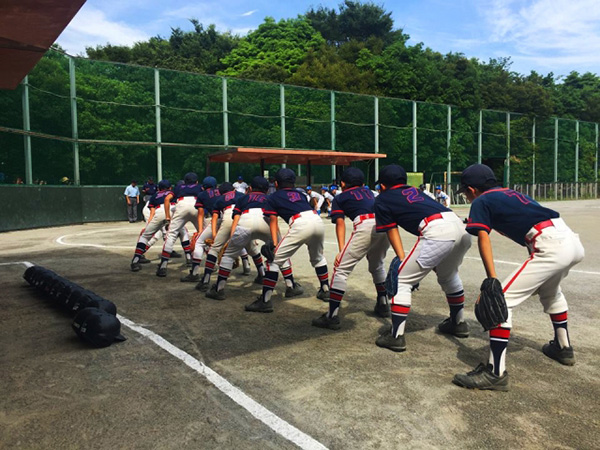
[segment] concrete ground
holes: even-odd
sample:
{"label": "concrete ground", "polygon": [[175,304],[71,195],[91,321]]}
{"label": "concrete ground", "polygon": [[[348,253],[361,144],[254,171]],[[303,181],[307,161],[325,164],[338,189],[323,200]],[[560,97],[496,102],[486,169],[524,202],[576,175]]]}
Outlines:
{"label": "concrete ground", "polygon": [[[387,321],[373,316],[374,292],[364,260],[350,277],[348,293],[342,306],[342,329],[337,332],[313,328],[309,322],[328,308],[316,298],[317,280],[304,248],[293,257],[295,278],[305,286],[306,296],[285,301],[280,282],[273,315],[244,313],[243,305],[252,302],[261,289],[237,269],[232,275],[226,302],[211,301],[178,278],[186,272],[175,259],[165,280],[154,276],[159,247],[148,251],[154,262],[138,273],[129,272],[129,262],[142,224],[107,223],[13,232],[0,234],[0,386],[0,448],[296,448],[278,427],[270,428],[220,390],[206,377],[134,330],[122,327],[128,341],[103,349],[89,349],[80,342],[70,328],[70,318],[28,287],[22,277],[25,267],[14,262],[27,261],[47,267],[116,303],[122,316],[156,334],[209,367],[269,411],[311,438],[302,447],[343,449],[400,448],[597,448],[600,440],[598,294],[600,286],[600,254],[597,230],[600,213],[600,200],[550,203],[582,238],[587,255],[562,284],[569,303],[569,328],[578,363],[573,367],[562,366],[541,354],[541,346],[552,338],[552,325],[535,297],[517,308],[506,362],[511,381],[509,393],[464,390],[450,383],[454,374],[466,372],[488,356],[487,335],[474,319],[473,303],[484,275],[475,242],[460,270],[467,294],[467,317],[472,336],[461,340],[437,334],[434,327],[448,314],[445,299],[431,274],[415,293],[407,327],[407,351],[399,354],[376,347],[374,341]],[[494,252],[502,278],[527,258],[526,250],[493,232]],[[327,224],[326,257],[332,263],[336,253],[334,226]],[[406,248],[416,239],[403,233]],[[456,208],[461,217],[467,216],[468,208]]]}

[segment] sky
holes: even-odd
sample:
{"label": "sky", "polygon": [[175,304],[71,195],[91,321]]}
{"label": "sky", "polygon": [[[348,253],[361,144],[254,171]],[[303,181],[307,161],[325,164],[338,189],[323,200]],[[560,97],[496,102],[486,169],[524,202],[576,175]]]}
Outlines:
{"label": "sky", "polygon": [[[409,46],[421,42],[427,47],[442,53],[460,53],[487,63],[490,58],[510,57],[512,63],[511,70],[526,75],[534,70],[543,76],[551,72],[558,77],[567,75],[572,71],[600,74],[600,0],[376,0],[374,2],[392,14],[395,29],[401,29],[410,36]],[[337,9],[342,0],[300,0],[290,1],[254,0],[250,2],[238,0],[211,0],[194,2],[187,0],[88,0],[57,41],[70,55],[85,55],[85,47],[110,44],[117,45],[130,45],[157,35],[168,38],[172,28],[192,29],[189,19],[194,18],[206,26],[214,23],[219,31],[228,31],[242,36],[255,29],[269,16],[277,20],[296,17],[313,7],[323,6]]]}

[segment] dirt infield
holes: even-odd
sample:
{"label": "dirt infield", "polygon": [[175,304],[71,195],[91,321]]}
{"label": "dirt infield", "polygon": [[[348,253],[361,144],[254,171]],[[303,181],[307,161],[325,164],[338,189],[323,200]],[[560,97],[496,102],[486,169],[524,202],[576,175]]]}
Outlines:
{"label": "dirt infield", "polygon": [[[467,320],[472,329],[469,339],[448,338],[435,332],[436,325],[448,314],[445,299],[433,276],[426,278],[415,295],[407,324],[407,351],[399,354],[375,347],[374,340],[387,321],[373,316],[374,291],[364,260],[351,276],[341,312],[342,329],[337,332],[311,327],[311,319],[326,311],[328,305],[316,299],[317,280],[304,249],[292,258],[296,280],[305,286],[306,296],[285,301],[279,281],[273,314],[247,314],[243,309],[261,290],[249,277],[243,277],[239,268],[231,276],[226,301],[211,301],[178,278],[186,272],[179,259],[172,262],[167,279],[154,276],[159,247],[148,251],[154,262],[135,274],[128,269],[141,224],[107,223],[24,231],[0,234],[0,299],[3,312],[0,319],[0,448],[295,448],[283,428],[269,427],[255,417],[268,413],[250,412],[235,401],[240,392],[226,395],[202,368],[204,364],[282,421],[307,435],[298,445],[308,448],[362,449],[371,448],[597,448],[600,439],[598,295],[600,288],[600,254],[597,230],[600,213],[600,201],[588,201],[549,203],[582,238],[587,256],[561,285],[570,305],[569,328],[578,363],[573,367],[562,366],[541,354],[541,346],[552,338],[552,325],[535,297],[516,308],[506,364],[511,384],[508,393],[468,391],[451,384],[453,374],[467,371],[488,357],[487,336],[474,319],[472,304],[484,274],[475,242],[460,270],[467,294]],[[139,332],[123,327],[128,340],[105,349],[86,349],[70,328],[70,319],[29,288],[21,277],[25,267],[17,262],[26,261],[45,266],[116,303],[123,317],[159,336],[200,363],[198,372]],[[499,274],[504,278],[526,258],[526,250],[493,232],[494,253]],[[326,256],[331,263],[336,253],[334,225],[327,225]],[[406,247],[416,240],[403,233]],[[468,208],[457,208],[458,215],[466,216]]]}

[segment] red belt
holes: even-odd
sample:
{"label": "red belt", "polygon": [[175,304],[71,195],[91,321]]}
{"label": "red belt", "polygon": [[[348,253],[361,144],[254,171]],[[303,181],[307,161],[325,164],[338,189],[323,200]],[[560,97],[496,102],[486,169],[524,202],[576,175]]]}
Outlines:
{"label": "red belt", "polygon": [[[301,217],[302,213],[306,211],[304,211],[295,215],[290,218],[290,225],[297,219],[300,217]],[[313,210],[309,210],[311,211],[315,214],[318,214],[317,211]]]}
{"label": "red belt", "polygon": [[551,219],[544,221],[543,221],[533,226],[532,228],[536,230],[537,232],[531,239],[525,238],[525,240],[528,244],[532,242],[540,235],[542,230],[549,227],[554,226],[554,224]]}
{"label": "red belt", "polygon": [[422,228],[420,229],[424,229],[430,222],[435,220],[442,219],[443,217],[441,213],[437,213],[435,214],[430,216],[423,219],[424,223],[425,222]]}
{"label": "red belt", "polygon": [[226,206],[223,210],[224,211],[226,211],[234,207],[234,205],[228,205],[230,206]]}
{"label": "red belt", "polygon": [[355,220],[358,219],[358,222],[355,222],[354,225],[355,227],[361,223],[365,220],[369,219],[373,219],[375,218],[375,214],[374,213],[370,213],[368,214],[364,214],[356,217]]}

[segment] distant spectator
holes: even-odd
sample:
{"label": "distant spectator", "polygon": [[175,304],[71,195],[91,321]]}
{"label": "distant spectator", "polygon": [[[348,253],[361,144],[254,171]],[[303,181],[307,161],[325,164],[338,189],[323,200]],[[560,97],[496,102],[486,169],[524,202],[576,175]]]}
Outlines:
{"label": "distant spectator", "polygon": [[69,178],[65,176],[63,177],[62,177],[60,181],[61,185],[70,185],[72,184]]}
{"label": "distant spectator", "polygon": [[267,191],[267,195],[269,195],[275,192],[276,190],[275,183],[274,185],[275,179],[274,177],[269,177],[268,182],[269,182],[269,186]]}
{"label": "distant spectator", "polygon": [[15,180],[15,184],[20,185],[20,184],[24,184],[24,182],[22,178],[21,177],[17,177],[16,182]]}
{"label": "distant spectator", "polygon": [[140,194],[139,189],[137,186],[137,181],[132,179],[131,185],[127,186],[124,192],[125,198],[126,196],[128,218],[130,223],[135,223],[137,220],[137,206],[139,202],[139,198]]}
{"label": "distant spectator", "polygon": [[234,183],[233,184],[234,189],[239,192],[243,194],[246,194],[248,188],[248,184],[244,182],[242,175],[239,175],[237,179],[238,181]]}
{"label": "distant spectator", "polygon": [[144,203],[147,203],[150,199],[156,192],[157,190],[157,186],[154,182],[154,181],[153,177],[149,177],[147,181],[143,186],[142,191],[144,195],[143,199]]}

